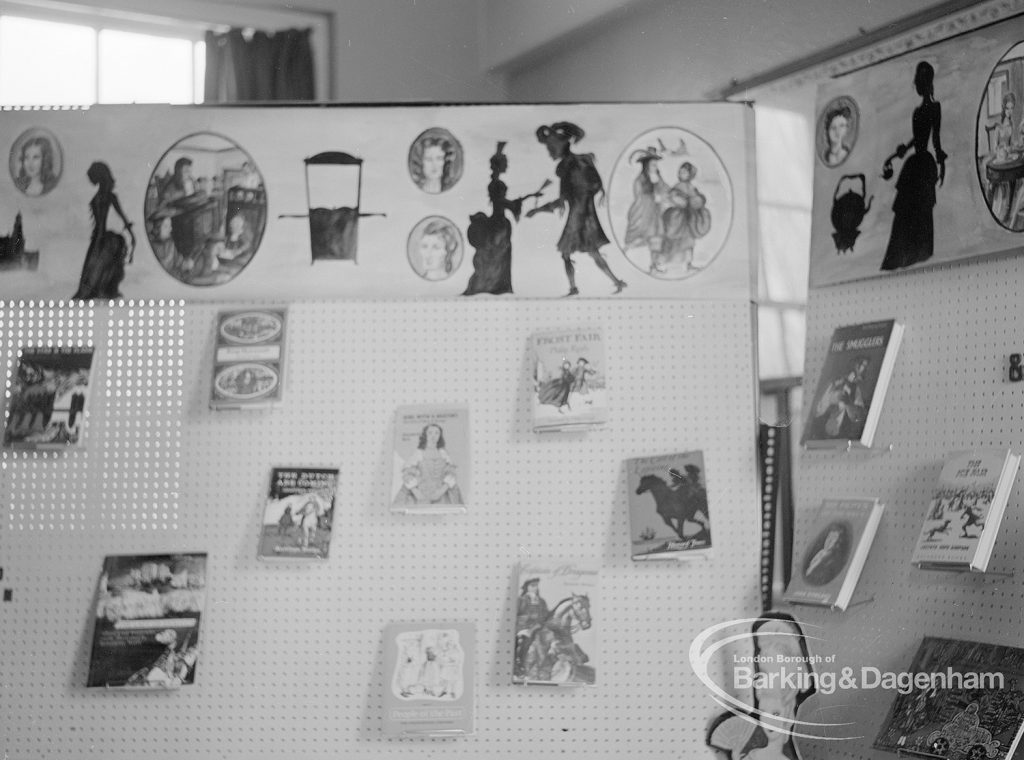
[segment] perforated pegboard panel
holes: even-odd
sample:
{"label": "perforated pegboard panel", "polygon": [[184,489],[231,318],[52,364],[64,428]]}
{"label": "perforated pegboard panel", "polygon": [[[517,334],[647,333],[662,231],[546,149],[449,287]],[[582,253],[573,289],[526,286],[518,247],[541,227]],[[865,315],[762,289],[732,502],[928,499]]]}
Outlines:
{"label": "perforated pegboard panel", "polygon": [[[0,556],[14,601],[0,604],[0,744],[11,758],[531,757],[670,758],[703,754],[705,724],[718,710],[689,668],[686,649],[702,627],[758,610],[759,516],[750,306],[710,302],[506,302],[470,303],[365,301],[290,305],[286,399],[274,410],[214,413],[207,406],[216,306],[122,305],[94,313],[90,328],[98,344],[96,382],[110,391],[97,397],[86,451],[42,461],[20,455],[3,460],[4,492],[14,494],[0,533]],[[172,550],[209,550],[209,590],[197,684],[176,693],[138,694],[85,690],[94,588],[104,554]],[[599,560],[604,575],[594,609],[600,644],[597,687],[584,690],[510,686],[515,565],[526,556]],[[472,620],[478,636],[476,735],[456,740],[388,739],[380,731],[386,680],[380,633],[389,620]],[[632,456],[703,449],[717,546],[713,559],[695,564],[631,563],[623,460]],[[393,516],[388,509],[392,412],[400,404],[462,402],[470,407],[475,501],[465,516]],[[528,335],[537,329],[598,325],[606,335],[612,409],[607,427],[587,434],[538,437],[530,425]],[[285,465],[338,466],[340,475],[331,560],[323,566],[297,568],[256,562],[257,533],[271,467]],[[74,508],[75,531],[49,528],[49,515]],[[77,462],[85,473],[84,497],[65,472]],[[7,320],[6,349],[20,339]]]}
{"label": "perforated pegboard panel", "polygon": [[[926,507],[943,462],[949,451],[990,446],[1024,450],[1024,386],[1007,382],[1007,354],[1021,351],[1019,283],[1024,282],[1024,257],[1002,257],[813,291],[809,306],[806,378],[813,383],[820,372],[832,330],[839,325],[892,317],[905,322],[906,330],[875,441],[882,451],[869,454],[803,451],[797,466],[797,545],[801,542],[808,517],[824,497],[879,496],[887,508],[853,601],[868,600],[841,613],[805,607],[792,608],[797,617],[822,629],[808,630],[823,639],[812,643],[812,653],[838,656],[831,668],[874,666],[883,671],[904,671],[925,634],[1020,646],[1024,609],[1024,556],[1018,551],[1024,536],[1021,483],[1013,489],[987,576],[918,570],[909,563]],[[896,693],[882,690],[843,690],[830,697],[815,696],[801,715],[808,719],[853,721],[853,733],[865,735],[861,740],[826,744],[804,743],[810,757],[851,758],[893,757],[870,749]]]}

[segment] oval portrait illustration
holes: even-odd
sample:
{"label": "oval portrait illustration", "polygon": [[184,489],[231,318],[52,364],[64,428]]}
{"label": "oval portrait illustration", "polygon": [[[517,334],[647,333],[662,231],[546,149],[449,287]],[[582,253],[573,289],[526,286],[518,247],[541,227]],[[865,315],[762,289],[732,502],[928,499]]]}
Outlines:
{"label": "oval portrait illustration", "polygon": [[440,127],[433,127],[422,132],[411,144],[408,156],[408,168],[410,176],[418,188],[430,194],[437,194],[447,191],[457,183],[462,176],[464,155],[461,144],[448,130]]}
{"label": "oval portrait illustration", "polygon": [[283,327],[282,321],[276,314],[260,311],[254,311],[233,315],[224,320],[220,327],[220,333],[226,341],[239,344],[253,344],[267,342],[275,339],[281,334]]}
{"label": "oval portrait illustration", "polygon": [[222,285],[236,277],[253,258],[261,242],[267,218],[267,202],[263,177],[247,152],[226,137],[213,133],[195,133],[181,139],[163,154],[150,177],[145,200],[147,235],[155,256],[165,271],[183,283],[198,286]]}
{"label": "oval portrait illustration", "polygon": [[1006,229],[1015,232],[1024,231],[1024,122],[1024,86],[1021,81],[1024,70],[1024,42],[1019,42],[1010,49],[995,66],[983,91],[977,120],[976,163],[981,190],[988,208],[996,222]]}
{"label": "oval portrait illustration", "polygon": [[245,362],[228,366],[216,374],[214,378],[215,391],[218,397],[237,400],[251,400],[273,394],[276,390],[280,381],[278,373],[270,366],[256,362]]}
{"label": "oval portrait illustration", "polygon": [[813,541],[803,559],[803,576],[806,583],[811,586],[823,586],[835,579],[847,564],[852,548],[853,531],[849,523],[842,521],[833,521],[826,526]]}
{"label": "oval portrait illustration", "polygon": [[837,167],[844,163],[854,147],[859,133],[859,109],[856,102],[850,96],[836,96],[826,104],[818,116],[815,137],[817,158],[828,167]]}
{"label": "oval portrait illustration", "polygon": [[731,227],[734,207],[732,184],[726,168],[712,146],[700,136],[679,127],[662,127],[641,134],[627,146],[614,167],[609,185],[609,211],[613,236],[629,261],[640,270],[654,278],[672,280],[692,277],[710,266],[723,248]]}
{"label": "oval portrait illustration", "polygon": [[40,127],[34,127],[24,131],[16,138],[11,147],[9,157],[9,171],[15,187],[25,195],[31,197],[38,197],[46,195],[58,185],[63,169],[63,154],[61,146],[55,135],[48,130]]}
{"label": "oval portrait illustration", "polygon": [[407,243],[407,255],[411,268],[422,278],[429,281],[440,281],[448,279],[459,267],[462,262],[464,251],[464,246],[461,232],[450,219],[440,216],[429,216],[420,221],[411,231]]}

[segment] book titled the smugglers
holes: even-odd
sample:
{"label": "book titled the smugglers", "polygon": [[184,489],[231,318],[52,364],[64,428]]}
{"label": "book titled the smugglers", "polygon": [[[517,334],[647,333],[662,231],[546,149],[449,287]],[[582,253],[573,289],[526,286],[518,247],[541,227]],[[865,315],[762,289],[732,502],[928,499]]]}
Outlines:
{"label": "book titled the smugglers", "polygon": [[852,446],[871,447],[873,442],[904,330],[903,325],[892,319],[841,327],[835,330],[829,343],[828,353],[823,366],[805,425],[802,443],[810,448],[827,448]]}
{"label": "book titled the smugglers", "polygon": [[806,532],[807,539],[794,556],[792,579],[782,599],[791,603],[827,606],[843,610],[848,607],[867,558],[881,519],[884,505],[876,499],[825,499]]}
{"label": "book titled the smugglers", "polygon": [[469,622],[433,622],[429,623],[391,623],[384,629],[384,653],[385,675],[383,729],[385,734],[397,736],[456,736],[472,734],[474,729],[474,693],[475,627]]}
{"label": "book titled the smugglers", "polygon": [[911,561],[924,569],[954,570],[980,572],[987,570],[997,536],[1020,463],[1020,456],[1007,449],[980,449],[952,454],[943,466],[925,515],[923,524]]}
{"label": "book titled the smugglers", "polygon": [[516,603],[513,683],[570,686],[594,685],[597,679],[599,607],[595,597],[599,590],[599,571],[597,565],[563,561],[530,561],[519,566]]}
{"label": "book titled the smugglers", "polygon": [[[863,677],[898,692],[874,744],[875,748],[908,756],[936,757],[950,760],[1009,760],[1018,757],[1024,723],[1024,649],[968,641],[925,637],[909,667],[904,672],[868,673]],[[887,686],[886,677],[893,682]]]}
{"label": "book titled the smugglers", "polygon": [[210,407],[216,410],[261,408],[275,404],[282,399],[284,379],[284,356],[287,312],[285,308],[218,312],[216,323],[216,338],[211,389]]}
{"label": "book titled the smugglers", "polygon": [[532,393],[533,428],[535,432],[568,432],[592,429],[606,423],[608,411],[607,390],[607,370],[602,332],[595,327],[537,333],[530,337],[534,377]]}
{"label": "book titled the smugglers", "polygon": [[6,407],[6,422],[2,444],[8,448],[58,450],[76,447],[83,443],[86,423],[91,370],[94,352],[94,346],[28,346],[21,349],[11,380],[10,393]]}
{"label": "book titled the smugglers", "polygon": [[630,459],[626,462],[632,560],[682,560],[708,556],[712,545],[706,477],[702,451]]}
{"label": "book titled the smugglers", "polygon": [[170,689],[193,683],[200,651],[200,626],[204,607],[206,584],[206,553],[183,553],[179,554],[113,555],[105,558],[98,588],[96,614],[87,686],[132,689]]}
{"label": "book titled the smugglers", "polygon": [[257,558],[266,561],[320,561],[327,560],[331,543],[338,469],[294,468],[276,468],[272,470],[268,499],[263,513]]}

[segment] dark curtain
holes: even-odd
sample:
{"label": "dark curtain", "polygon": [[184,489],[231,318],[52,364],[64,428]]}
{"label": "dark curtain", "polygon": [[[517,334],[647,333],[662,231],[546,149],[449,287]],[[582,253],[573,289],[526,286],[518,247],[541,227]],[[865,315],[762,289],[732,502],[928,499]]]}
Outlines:
{"label": "dark curtain", "polygon": [[282,100],[307,101],[315,99],[314,71],[310,29],[292,29],[271,33],[257,31],[248,36],[240,29],[232,29],[224,34],[206,32],[206,45],[205,102],[212,103]]}

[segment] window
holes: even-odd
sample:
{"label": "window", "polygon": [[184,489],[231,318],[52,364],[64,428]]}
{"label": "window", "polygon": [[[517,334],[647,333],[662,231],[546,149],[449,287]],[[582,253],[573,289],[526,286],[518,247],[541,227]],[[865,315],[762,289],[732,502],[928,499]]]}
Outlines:
{"label": "window", "polygon": [[186,32],[154,34],[96,25],[69,23],[6,14],[0,16],[0,105],[89,105],[95,103],[193,103],[202,101],[205,54],[202,27]]}

